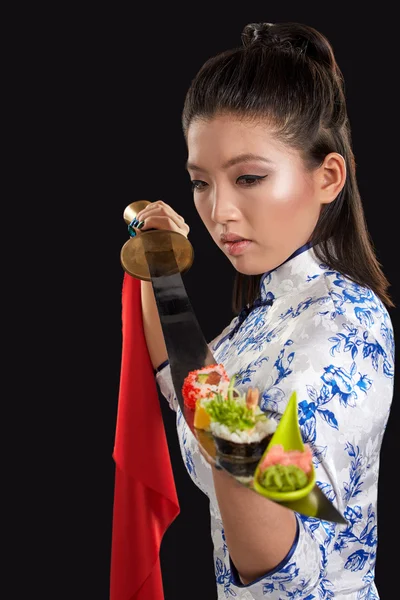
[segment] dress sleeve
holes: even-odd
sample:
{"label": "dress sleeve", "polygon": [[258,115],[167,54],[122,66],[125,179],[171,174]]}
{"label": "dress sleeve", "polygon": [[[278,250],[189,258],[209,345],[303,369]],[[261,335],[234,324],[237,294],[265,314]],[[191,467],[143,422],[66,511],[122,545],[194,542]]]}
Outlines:
{"label": "dress sleeve", "polygon": [[171,373],[170,365],[168,360],[167,360],[155,370],[156,381],[159,387],[160,391],[164,397],[168,402],[170,408],[176,412],[178,407],[178,401],[176,396]]}
{"label": "dress sleeve", "polygon": [[295,513],[297,522],[297,536],[286,557],[276,568],[246,585],[241,582],[238,571],[229,555],[231,583],[239,588],[248,588],[254,599],[285,600],[296,598],[319,598],[337,586],[345,588],[343,578],[349,583],[349,589],[358,590],[370,580],[376,553],[376,514],[379,453],[393,395],[393,363],[389,351],[364,328],[342,320],[335,320],[320,327],[311,325],[296,344],[290,340],[285,343],[275,363],[277,377],[273,386],[263,393],[260,406],[265,410],[278,407],[281,414],[293,390],[297,393],[302,440],[310,445],[317,474],[317,485],[344,517],[347,525],[311,518]]}

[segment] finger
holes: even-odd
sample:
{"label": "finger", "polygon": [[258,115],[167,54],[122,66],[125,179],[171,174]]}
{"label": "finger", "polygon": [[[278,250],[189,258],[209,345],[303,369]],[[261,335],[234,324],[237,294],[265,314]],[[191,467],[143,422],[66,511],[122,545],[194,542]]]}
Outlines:
{"label": "finger", "polygon": [[187,225],[182,226],[175,222],[174,219],[169,216],[159,215],[161,216],[151,215],[144,219],[144,225],[140,230],[141,232],[145,231],[149,229],[157,229],[162,230],[175,231],[186,236],[187,236],[189,229]]}
{"label": "finger", "polygon": [[157,215],[158,214],[171,217],[178,225],[184,223],[184,218],[171,208],[172,207],[161,201],[157,201],[148,205],[142,210],[137,214],[137,219],[141,221],[146,219],[150,213],[157,211]]}
{"label": "finger", "polygon": [[144,222],[140,222],[136,219],[133,219],[128,225],[128,230],[129,234],[131,237],[135,237],[140,230],[144,224]]}
{"label": "finger", "polygon": [[155,210],[160,211],[164,214],[164,209],[169,205],[167,205],[161,201],[154,201],[156,202],[152,202],[147,205],[137,214],[137,218],[141,218],[142,216],[147,214]]}
{"label": "finger", "polygon": [[176,231],[186,236],[186,238],[190,230],[189,226],[182,220],[178,218],[177,219],[178,215],[174,212],[165,214],[159,214],[159,211],[152,211],[147,214],[143,214],[141,217],[145,224],[140,228],[143,230],[151,228],[160,229],[164,229]]}

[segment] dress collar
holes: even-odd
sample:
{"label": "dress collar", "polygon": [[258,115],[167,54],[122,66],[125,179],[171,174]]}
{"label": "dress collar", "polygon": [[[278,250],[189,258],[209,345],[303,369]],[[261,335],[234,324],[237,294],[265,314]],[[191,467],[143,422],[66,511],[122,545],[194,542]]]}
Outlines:
{"label": "dress collar", "polygon": [[264,273],[260,281],[260,300],[274,299],[290,291],[304,281],[305,271],[309,270],[311,264],[318,265],[312,246],[310,241],[299,248],[282,263],[273,269]]}
{"label": "dress collar", "polygon": [[251,306],[247,306],[243,307],[237,318],[236,324],[234,328],[219,340],[213,349],[215,351],[227,339],[232,339],[242,324],[253,310],[261,306],[272,306],[276,298],[290,292],[301,285],[314,279],[320,269],[319,263],[317,261],[311,243],[307,243],[299,248],[287,259],[279,266],[263,274],[260,283],[260,293]]}

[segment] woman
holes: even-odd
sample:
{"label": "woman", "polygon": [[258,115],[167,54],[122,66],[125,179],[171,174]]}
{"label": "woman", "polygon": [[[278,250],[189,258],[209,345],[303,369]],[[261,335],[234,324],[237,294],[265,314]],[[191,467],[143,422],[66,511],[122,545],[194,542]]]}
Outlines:
{"label": "woman", "polygon": [[[393,305],[387,292],[388,284],[374,254],[365,222],[357,181],[341,73],[328,40],[312,27],[294,23],[246,25],[242,34],[243,46],[222,53],[206,62],[192,82],[185,101],[182,119],[196,209],[212,238],[237,270],[233,301],[236,312],[243,309],[210,344],[211,351],[244,388],[257,387],[262,391],[261,408],[280,417],[293,390],[297,392],[302,437],[312,447],[318,485],[347,520],[346,526],[304,517],[260,496],[240,484],[204,457],[180,410],[175,395],[151,283],[140,282],[146,340],[160,389],[177,413],[177,428],[183,459],[195,484],[209,497],[218,598],[235,597],[245,599],[379,598],[374,581],[377,534],[376,510],[379,455],[393,394],[394,348],[392,324],[386,308]],[[189,228],[181,216],[160,200],[147,206],[137,217],[141,222],[136,232],[154,228],[173,230],[188,236]]]}

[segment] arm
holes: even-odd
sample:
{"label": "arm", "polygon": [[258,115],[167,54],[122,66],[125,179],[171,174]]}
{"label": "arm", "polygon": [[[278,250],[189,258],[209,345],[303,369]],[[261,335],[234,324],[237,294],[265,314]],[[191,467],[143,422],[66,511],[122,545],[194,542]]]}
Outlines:
{"label": "arm", "polygon": [[143,324],[146,341],[147,346],[153,367],[155,369],[167,360],[168,356],[163,334],[157,307],[151,282],[141,280],[141,297]]}
{"label": "arm", "polygon": [[276,503],[272,502],[240,484],[232,477],[223,471],[212,468],[214,485],[224,527],[226,542],[232,559],[240,575],[242,583],[247,584],[275,568],[288,554],[293,545],[297,532],[297,522],[294,512]]}
{"label": "arm", "polygon": [[[293,512],[265,499],[239,484],[225,473],[213,470],[215,489],[220,507],[224,506],[225,510],[222,515],[225,527],[225,533],[228,545],[242,576],[243,583],[245,576],[250,581],[276,566],[286,556],[294,541],[297,529],[297,523]],[[141,290],[143,322],[146,341],[153,367],[156,368],[167,360],[167,352],[151,282],[141,281]],[[160,378],[159,383],[161,390],[168,399],[172,409],[174,404]],[[237,516],[244,505],[250,518],[244,518],[238,522]],[[265,511],[265,502],[269,503],[269,510]],[[264,530],[268,530],[269,534],[267,539],[264,534]],[[249,563],[249,550],[251,558]],[[256,555],[257,559],[252,558]]]}

